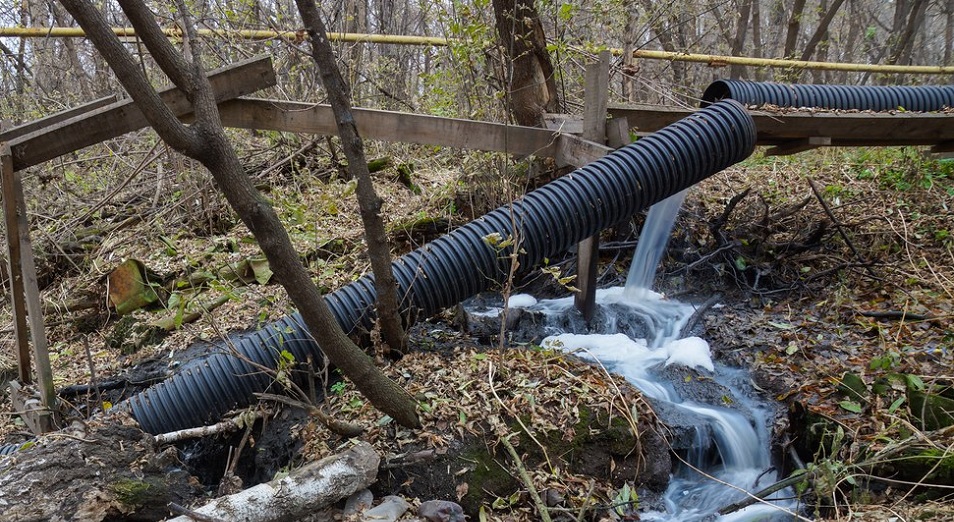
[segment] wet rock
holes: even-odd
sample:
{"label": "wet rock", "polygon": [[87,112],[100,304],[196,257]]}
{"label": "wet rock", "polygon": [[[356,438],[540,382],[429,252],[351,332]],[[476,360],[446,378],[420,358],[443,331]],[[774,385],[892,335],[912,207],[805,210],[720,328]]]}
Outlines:
{"label": "wet rock", "polygon": [[448,501],[438,500],[431,500],[421,504],[418,509],[418,516],[429,522],[465,522],[465,518],[463,508],[456,503]]}
{"label": "wet rock", "polygon": [[343,515],[347,516],[363,512],[373,504],[374,497],[371,491],[367,489],[363,489],[354,493],[347,498],[343,511]]}
{"label": "wet rock", "polygon": [[364,512],[361,518],[362,522],[393,522],[399,518],[410,508],[410,504],[400,496],[391,495],[384,498],[379,505]]}

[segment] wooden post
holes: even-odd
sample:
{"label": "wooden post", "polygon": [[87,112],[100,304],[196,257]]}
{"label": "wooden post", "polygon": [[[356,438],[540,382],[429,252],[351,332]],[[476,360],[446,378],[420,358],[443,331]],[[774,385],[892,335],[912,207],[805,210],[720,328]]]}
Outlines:
{"label": "wooden post", "polygon": [[[585,90],[583,132],[583,139],[602,144],[606,142],[606,118],[607,110],[610,55],[609,51],[602,51],[598,63],[587,64],[585,74]],[[599,233],[580,242],[578,246],[577,285],[579,291],[575,296],[575,304],[586,321],[590,321],[595,311],[595,300],[599,255]]]}
{"label": "wooden post", "polygon": [[8,144],[4,141],[0,146],[0,156],[2,156],[2,169],[0,169],[0,180],[2,180],[3,195],[2,200],[7,236],[7,257],[14,325],[14,331],[17,345],[18,363],[18,380],[24,384],[32,384],[31,360],[28,336],[26,304],[24,293],[24,286],[21,265],[19,261],[21,248],[19,240],[19,235],[12,232],[17,230],[16,225],[16,206],[13,198],[8,196],[12,191],[11,183],[14,173]]}
{"label": "wooden post", "polygon": [[33,356],[36,362],[36,373],[42,407],[34,411],[37,430],[43,432],[52,430],[56,398],[40,300],[34,259],[30,240],[25,201],[21,182],[14,168],[10,145],[4,141],[0,146],[0,182],[2,186],[2,198],[8,243],[12,298],[14,302],[15,326],[18,343],[19,365],[19,375],[25,384],[33,381],[30,377],[30,354],[26,344],[27,320],[29,324],[29,332],[33,347]]}

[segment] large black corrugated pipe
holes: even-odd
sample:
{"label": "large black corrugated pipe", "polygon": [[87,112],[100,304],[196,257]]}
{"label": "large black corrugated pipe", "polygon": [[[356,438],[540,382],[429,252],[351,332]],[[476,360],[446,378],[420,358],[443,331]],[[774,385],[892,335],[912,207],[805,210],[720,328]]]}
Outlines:
{"label": "large black corrugated pipe", "polygon": [[882,111],[903,109],[908,111],[923,112],[937,111],[949,107],[954,107],[954,86],[865,86],[790,84],[725,79],[713,82],[704,92],[701,104],[702,108],[724,99],[732,99],[747,105],[761,105],[768,104],[786,107],[812,107],[836,110],[861,110]]}
{"label": "large black corrugated pipe", "polygon": [[[530,193],[394,261],[393,268],[409,315],[428,316],[505,280],[510,269],[512,248],[518,248],[520,267],[529,268],[609,226],[617,224],[641,210],[749,156],[754,149],[756,132],[753,120],[741,104],[730,100],[711,106]],[[132,413],[145,431],[155,434],[201,425],[215,419],[232,408],[248,405],[254,395],[275,383],[273,377],[224,349],[186,365],[176,375],[117,406]],[[274,369],[281,350],[289,350],[297,361],[323,357],[319,347],[309,334],[296,313],[234,342],[234,348],[247,359]],[[375,294],[372,276],[365,276],[325,297],[344,331],[371,327]],[[485,239],[495,233],[503,239],[516,238],[515,246],[498,249]]]}

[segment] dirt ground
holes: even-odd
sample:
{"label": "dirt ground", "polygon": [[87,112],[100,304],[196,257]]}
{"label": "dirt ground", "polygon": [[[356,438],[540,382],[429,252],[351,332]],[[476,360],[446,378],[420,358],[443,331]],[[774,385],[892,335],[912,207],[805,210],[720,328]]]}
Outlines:
{"label": "dirt ground", "polygon": [[[788,473],[801,466],[805,471],[803,502],[812,518],[835,520],[954,520],[954,505],[945,498],[954,484],[950,409],[954,339],[954,168],[913,149],[815,151],[781,159],[756,156],[700,184],[691,193],[656,281],[672,298],[722,295],[701,319],[702,330],[720,361],[753,369],[753,382],[782,406],[776,429],[779,462]],[[190,356],[190,344],[267,323],[291,308],[280,286],[257,277],[229,278],[226,273],[260,253],[199,167],[170,153],[160,153],[148,167],[131,173],[90,154],[57,161],[25,176],[56,384],[62,390],[77,439],[108,439],[87,416],[173,371]],[[673,465],[652,410],[626,382],[566,356],[523,347],[499,348],[499,340],[462,332],[454,309],[417,325],[411,341],[415,351],[385,370],[420,400],[425,427],[419,431],[400,430],[363,401],[348,383],[332,384],[321,408],[365,427],[363,435],[383,456],[376,494],[400,492],[414,502],[438,498],[458,501],[471,512],[502,520],[536,520],[536,508],[501,440],[508,440],[523,457],[534,488],[561,518],[597,520],[611,515],[625,487],[660,488]],[[368,269],[352,187],[323,141],[303,157],[291,154],[303,145],[295,136],[243,136],[248,166],[277,209],[321,288],[331,291]],[[492,156],[455,151],[388,147],[391,166],[376,173],[393,241],[400,254],[509,200],[529,185],[527,169]],[[231,452],[242,454],[233,467],[247,485],[335,451],[343,441],[302,411],[270,405],[264,421],[231,434],[178,445],[178,459],[193,478],[177,499],[215,488]],[[107,302],[107,277],[125,259],[139,259],[158,290],[158,302],[119,318]],[[642,217],[603,234],[601,286],[620,285]],[[30,438],[4,390],[0,443],[14,443]],[[554,290],[553,271],[572,276],[572,259],[550,259],[550,272],[523,278],[529,288]],[[16,376],[12,330],[3,330],[0,369],[4,382]],[[139,156],[147,150],[140,137],[111,143],[119,155]],[[114,466],[160,473],[174,462],[157,456],[146,465],[133,461]],[[219,306],[190,323],[181,319],[217,300]],[[168,334],[151,323],[169,316],[178,328]],[[398,165],[412,169],[410,185],[400,180]],[[210,465],[190,464],[187,455],[204,455]],[[91,382],[101,384],[102,395],[82,393]],[[8,305],[0,313],[11,324]]]}

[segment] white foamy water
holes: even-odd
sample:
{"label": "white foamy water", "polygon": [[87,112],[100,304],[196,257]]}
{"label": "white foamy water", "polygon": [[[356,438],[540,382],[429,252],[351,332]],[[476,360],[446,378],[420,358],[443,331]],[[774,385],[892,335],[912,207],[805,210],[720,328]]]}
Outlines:
{"label": "white foamy water", "polygon": [[[600,333],[555,332],[552,325],[546,327],[550,335],[541,342],[541,346],[573,353],[580,357],[603,365],[607,370],[622,376],[654,400],[667,402],[698,421],[697,440],[692,451],[682,456],[690,466],[679,466],[664,496],[665,511],[639,513],[641,520],[675,522],[732,521],[751,522],[758,521],[791,520],[792,516],[771,505],[758,504],[723,517],[717,515],[718,510],[775,482],[778,477],[771,468],[770,457],[769,408],[751,398],[740,396],[730,399],[738,408],[725,408],[682,399],[671,383],[657,377],[656,370],[673,365],[697,370],[717,381],[724,381],[721,369],[730,374],[740,372],[720,368],[713,362],[708,342],[698,337],[679,338],[679,333],[695,309],[690,305],[669,300],[645,288],[639,299],[630,299],[624,288],[610,288],[597,293],[598,313],[603,319]],[[573,312],[572,297],[553,300],[542,300],[530,309],[545,310],[549,317],[557,318]],[[632,337],[614,330],[635,320],[650,337]],[[784,501],[777,504],[786,509],[791,508],[792,502]]]}

